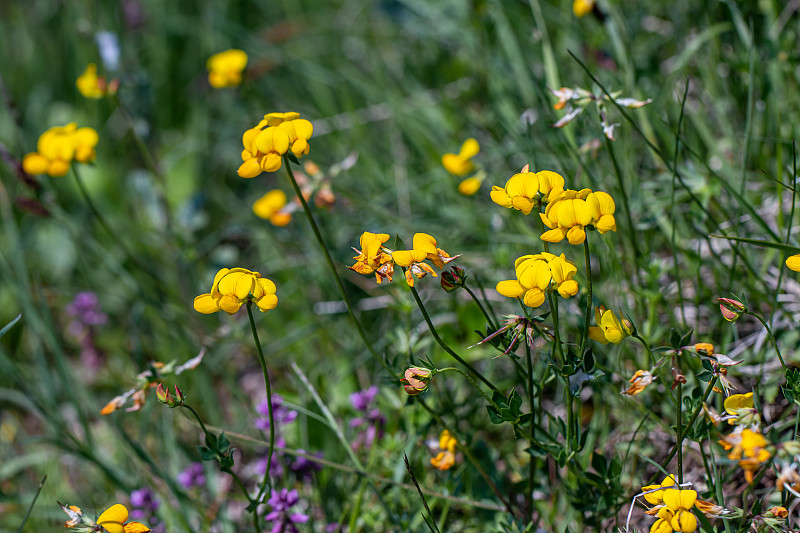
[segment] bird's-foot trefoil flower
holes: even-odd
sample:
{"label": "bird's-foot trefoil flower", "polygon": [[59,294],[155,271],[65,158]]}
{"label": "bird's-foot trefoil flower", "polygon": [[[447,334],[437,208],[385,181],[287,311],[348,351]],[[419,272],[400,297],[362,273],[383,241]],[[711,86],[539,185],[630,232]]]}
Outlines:
{"label": "bird's-foot trefoil flower", "polygon": [[515,261],[515,271],[517,279],[501,281],[496,285],[496,290],[504,296],[514,298],[522,298],[526,306],[537,308],[544,303],[547,292],[555,290],[565,299],[578,293],[578,283],[571,278],[577,273],[577,269],[572,262],[568,261],[563,254],[556,256],[547,252],[543,252],[539,254],[522,256]]}
{"label": "bird's-foot trefoil flower", "polygon": [[81,75],[77,78],[76,83],[78,90],[85,98],[96,99],[100,99],[107,96],[113,96],[117,92],[120,83],[118,79],[112,79],[109,83],[104,76],[98,76],[97,71],[97,65],[94,63],[90,63]]}
{"label": "bird's-foot trefoil flower", "polygon": [[616,231],[615,212],[615,204],[610,195],[601,191],[594,192],[589,189],[584,189],[580,191],[569,190],[551,192],[546,210],[540,214],[541,221],[550,230],[541,235],[541,239],[550,243],[557,243],[566,238],[571,245],[582,244],[586,238],[586,228],[591,227],[603,234],[609,231]]}
{"label": "bird's-foot trefoil flower", "polygon": [[630,377],[629,383],[631,384],[627,390],[622,393],[624,394],[633,396],[638,394],[643,391],[646,387],[652,383],[654,377],[650,371],[638,369],[635,373],[631,379]]}
{"label": "bird's-foot trefoil flower", "polygon": [[52,127],[40,135],[37,144],[37,151],[25,155],[22,162],[24,171],[32,175],[46,174],[52,177],[60,177],[66,175],[72,162],[87,163],[93,161],[96,156],[95,147],[99,140],[98,134],[94,129],[87,127],[78,128],[74,122],[63,126]]}
{"label": "bird's-foot trefoil flower", "polygon": [[462,145],[458,154],[448,153],[444,154],[441,160],[442,164],[448,172],[456,176],[463,176],[473,171],[475,167],[471,159],[477,155],[480,150],[480,146],[477,140],[473,138],[468,138]]}
{"label": "bird's-foot trefoil flower", "polygon": [[527,216],[534,208],[538,208],[547,202],[550,194],[553,190],[563,191],[564,183],[564,178],[556,172],[545,170],[538,172],[530,172],[527,165],[518,173],[513,175],[506,183],[504,187],[493,186],[490,195],[493,202],[503,207],[517,209]]}
{"label": "bird's-foot trefoil flower", "polygon": [[360,238],[360,242],[361,250],[353,248],[359,255],[355,256],[356,264],[347,267],[360,274],[368,275],[374,273],[376,277],[376,281],[379,285],[385,279],[391,282],[394,271],[394,263],[390,252],[384,251],[383,244],[391,237],[387,234],[376,234],[365,231]]}
{"label": "bird's-foot trefoil flower", "polygon": [[215,276],[210,293],[202,294],[196,297],[194,301],[194,310],[204,314],[209,314],[222,310],[230,314],[235,314],[244,303],[252,300],[263,313],[277,307],[276,285],[270,280],[262,277],[260,273],[241,268],[222,268]]}
{"label": "bird's-foot trefoil flower", "polygon": [[434,373],[429,369],[420,367],[409,367],[404,374],[404,378],[400,381],[405,383],[404,390],[411,396],[415,396],[425,391],[431,382]]}
{"label": "bird's-foot trefoil flower", "polygon": [[69,528],[78,533],[93,533],[101,531],[107,533],[146,533],[152,530],[148,527],[140,522],[132,521],[128,521],[129,514],[127,508],[121,504],[116,504],[105,510],[95,521],[80,510],[77,506],[68,506],[58,502],[62,509],[68,515],[69,519],[64,525]]}
{"label": "bird's-foot trefoil flower", "polygon": [[294,112],[267,114],[256,126],[245,131],[242,138],[244,148],[241,154],[243,162],[237,171],[239,176],[245,178],[253,178],[264,172],[273,172],[279,170],[282,165],[282,157],[290,151],[297,158],[309,153],[310,148],[308,142],[313,133],[313,126],[310,121],[299,118],[299,114]]}
{"label": "bird's-foot trefoil flower", "polygon": [[392,260],[399,266],[406,268],[405,274],[408,285],[414,287],[414,277],[420,279],[429,273],[436,277],[435,271],[423,261],[428,260],[432,262],[437,268],[441,269],[447,264],[453,261],[461,255],[451,256],[443,250],[437,247],[437,242],[435,238],[425,233],[416,233],[413,238],[412,242],[413,248],[410,250],[401,250],[392,252]]}
{"label": "bird's-foot trefoil flower", "polygon": [[242,74],[248,62],[248,56],[244,51],[237,49],[229,49],[210,56],[207,61],[206,66],[209,72],[208,77],[209,84],[215,89],[237,86],[241,84],[242,78]]}
{"label": "bird's-foot trefoil flower", "polygon": [[292,214],[296,209],[296,203],[287,203],[287,195],[280,189],[270,190],[254,203],[252,209],[257,216],[268,221],[275,226],[282,227],[287,225],[291,220]]}
{"label": "bird's-foot trefoil flower", "polygon": [[595,317],[598,327],[589,327],[589,338],[606,345],[610,342],[614,344],[619,344],[625,337],[630,336],[633,332],[633,324],[625,318],[619,319],[614,315],[613,311],[609,310],[602,306],[595,307]]}
{"label": "bird's-foot trefoil flower", "polygon": [[455,449],[457,445],[457,441],[448,430],[443,430],[439,438],[438,445],[439,451],[435,457],[431,458],[431,465],[440,470],[443,471],[450,469],[455,463]]}

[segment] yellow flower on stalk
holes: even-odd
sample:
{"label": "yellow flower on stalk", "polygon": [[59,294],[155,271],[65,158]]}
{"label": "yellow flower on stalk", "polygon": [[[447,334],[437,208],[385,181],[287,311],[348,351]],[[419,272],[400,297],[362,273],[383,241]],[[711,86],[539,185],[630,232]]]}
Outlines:
{"label": "yellow flower on stalk", "polygon": [[281,168],[283,155],[290,151],[298,158],[308,153],[310,148],[308,141],[313,133],[313,126],[310,121],[298,118],[299,113],[271,113],[266,115],[256,126],[245,131],[242,139],[244,147],[241,156],[243,161],[237,172],[242,178],[253,178],[264,172],[274,172]]}
{"label": "yellow flower on stalk", "polygon": [[788,268],[793,271],[800,272],[800,254],[796,255],[793,255],[787,258],[785,263]]}
{"label": "yellow flower on stalk", "polygon": [[493,202],[501,206],[518,210],[528,216],[534,207],[538,207],[546,202],[552,191],[563,191],[564,178],[556,172],[546,170],[538,172],[529,172],[527,164],[521,172],[513,175],[506,183],[504,187],[493,186],[490,194]]}
{"label": "yellow flower on stalk", "polygon": [[655,506],[663,504],[663,497],[665,488],[673,487],[678,485],[673,475],[669,476],[665,477],[661,484],[650,485],[642,487],[643,496],[648,503]]}
{"label": "yellow flower on stalk", "polygon": [[457,176],[461,176],[473,171],[475,167],[471,160],[474,157],[479,153],[480,149],[478,141],[473,138],[468,138],[462,145],[459,154],[447,153],[443,155],[441,160],[442,164],[449,173]]}
{"label": "yellow flower on stalk", "polygon": [[268,192],[260,198],[254,203],[252,208],[254,213],[261,218],[270,221],[273,225],[281,227],[285,226],[291,221],[292,213],[289,208],[294,204],[287,204],[287,196],[282,190],[276,189]]}
{"label": "yellow flower on stalk", "polygon": [[360,238],[360,242],[361,250],[353,248],[359,255],[355,256],[356,264],[348,268],[360,274],[368,275],[374,272],[376,276],[376,281],[379,285],[385,278],[391,283],[394,270],[394,264],[391,254],[383,251],[383,244],[391,237],[387,234],[376,234],[365,231]]}
{"label": "yellow flower on stalk", "polygon": [[672,513],[669,524],[674,531],[684,533],[691,533],[697,530],[697,521],[691,510],[697,499],[697,492],[693,490],[671,489],[666,489],[663,495],[663,503]]}
{"label": "yellow flower on stalk", "polygon": [[244,51],[237,49],[230,49],[210,56],[207,61],[206,65],[209,72],[208,77],[209,84],[214,88],[224,88],[241,85],[242,77],[242,73],[246,66],[248,61],[248,56]]}
{"label": "yellow flower on stalk", "polygon": [[37,151],[25,155],[22,162],[24,171],[30,174],[47,174],[53,177],[63,176],[67,173],[72,162],[88,163],[96,157],[95,147],[100,139],[95,129],[87,127],[78,128],[75,123],[70,123],[64,126],[51,127],[40,135],[37,144]]}
{"label": "yellow flower on stalk", "polygon": [[123,504],[115,504],[100,515],[96,523],[100,526],[108,533],[146,533],[152,530],[140,522],[127,522],[128,516],[128,510]]}
{"label": "yellow flower on stalk", "polygon": [[724,404],[724,408],[727,413],[731,415],[737,415],[739,410],[744,409],[753,409],[754,405],[753,392],[743,394],[734,394],[725,399]]}
{"label": "yellow flower on stalk", "polygon": [[517,279],[501,281],[496,285],[496,290],[504,296],[514,298],[522,298],[525,305],[534,308],[544,304],[546,293],[555,289],[564,299],[576,294],[578,290],[578,283],[571,278],[577,273],[577,269],[570,261],[566,260],[564,254],[558,256],[545,252],[539,254],[522,256],[515,261],[515,271]]}
{"label": "yellow flower on stalk", "polygon": [[433,466],[440,470],[445,471],[452,467],[455,463],[455,450],[457,443],[457,441],[448,430],[443,430],[439,438],[439,447],[441,451],[434,457],[430,461]]}
{"label": "yellow flower on stalk", "polygon": [[572,8],[573,12],[576,17],[580,18],[592,12],[595,6],[596,0],[574,0]]}
{"label": "yellow flower on stalk", "polygon": [[429,260],[438,268],[441,269],[447,264],[456,259],[459,255],[452,257],[443,250],[437,247],[437,242],[435,238],[425,233],[416,233],[413,237],[411,250],[402,250],[391,252],[392,260],[399,266],[406,268],[405,276],[409,286],[414,287],[414,277],[420,279],[424,277],[429,273],[436,277],[436,274],[430,266],[422,261]]}
{"label": "yellow flower on stalk", "polygon": [[613,343],[618,344],[626,337],[633,333],[633,326],[629,320],[625,319],[620,320],[614,315],[613,311],[607,309],[602,306],[595,307],[595,317],[598,327],[590,327],[588,335],[590,339],[594,340],[603,344]]}
{"label": "yellow flower on stalk", "polygon": [[222,310],[230,314],[235,314],[243,304],[249,301],[253,301],[263,313],[277,306],[276,286],[271,280],[261,277],[260,273],[241,268],[222,268],[215,276],[210,293],[202,294],[196,297],[194,301],[194,310],[204,314],[209,314]]}
{"label": "yellow flower on stalk", "polygon": [[580,191],[568,190],[555,194],[551,192],[545,213],[540,213],[541,221],[550,230],[541,235],[541,239],[547,242],[554,243],[560,242],[566,237],[570,244],[582,244],[586,237],[585,228],[592,225],[599,233],[604,234],[609,231],[616,231],[616,224],[614,216],[615,206],[613,199],[607,193],[600,191],[594,192],[589,189],[584,189]]}
{"label": "yellow flower on stalk", "polygon": [[97,75],[97,67],[95,63],[90,63],[76,81],[76,86],[81,94],[86,98],[95,99],[99,99],[109,95],[115,95],[119,86],[119,80],[114,79],[110,82],[106,81],[105,77]]}

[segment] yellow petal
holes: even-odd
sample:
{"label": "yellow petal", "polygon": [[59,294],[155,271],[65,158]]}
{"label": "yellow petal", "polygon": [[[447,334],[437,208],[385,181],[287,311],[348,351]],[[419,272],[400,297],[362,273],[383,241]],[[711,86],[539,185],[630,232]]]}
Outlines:
{"label": "yellow petal", "polygon": [[505,190],[497,186],[493,186],[490,195],[492,201],[497,204],[503,207],[509,208],[512,206],[511,199],[508,195]]}
{"label": "yellow petal", "polygon": [[471,161],[462,158],[456,154],[448,153],[442,156],[442,164],[449,173],[458,176],[464,175],[470,172],[475,168]]}
{"label": "yellow petal", "polygon": [[198,312],[205,314],[210,314],[220,310],[219,304],[217,299],[213,298],[210,294],[203,294],[198,296],[194,300],[194,309]]}
{"label": "yellow petal", "polygon": [[566,235],[569,243],[574,245],[581,244],[585,241],[586,235],[584,229],[580,226],[575,226],[570,228]]}
{"label": "yellow petal", "polygon": [[418,250],[403,250],[399,251],[392,252],[392,260],[398,265],[404,267],[409,267],[413,263],[423,261],[427,255],[424,251]]}
{"label": "yellow petal", "polygon": [[540,289],[534,288],[526,292],[523,301],[526,305],[533,308],[538,307],[544,303],[545,297],[544,293]]}
{"label": "yellow petal", "polygon": [[128,519],[128,510],[121,504],[115,504],[100,515],[97,521],[97,524],[103,527],[110,533],[123,533],[123,523]]}
{"label": "yellow petal", "polygon": [[[598,327],[590,327],[588,337],[590,339],[605,345],[609,342],[606,338],[602,329]],[[651,504],[656,504],[647,497],[652,495],[646,494],[645,497]],[[642,489],[647,491],[647,486]]]}
{"label": "yellow petal", "polygon": [[278,300],[277,296],[274,294],[266,294],[261,298],[256,301],[256,303],[260,310],[263,312],[273,309],[277,306]]}
{"label": "yellow petal", "polygon": [[147,533],[151,531],[151,529],[141,523],[137,522],[130,522],[124,525],[124,533]]}
{"label": "yellow petal", "polygon": [[303,119],[297,119],[292,121],[294,128],[298,138],[306,140],[310,139],[313,133],[313,126],[311,122],[307,120]]}
{"label": "yellow petal", "polygon": [[473,138],[469,138],[462,144],[459,155],[462,158],[466,159],[470,159],[475,156],[479,153],[480,148],[479,144],[477,140]]}
{"label": "yellow petal", "polygon": [[471,177],[464,180],[459,183],[458,188],[459,193],[466,196],[470,196],[475,194],[480,188],[481,184],[481,180],[475,177]]}
{"label": "yellow petal", "polygon": [[496,287],[497,292],[504,296],[514,298],[520,297],[524,295],[528,290],[520,284],[518,280],[506,280],[498,283]]}
{"label": "yellow petal", "polygon": [[222,296],[219,300],[219,305],[221,309],[229,314],[235,314],[241,307],[242,301],[238,299],[235,296],[228,294]]}
{"label": "yellow petal", "polygon": [[238,175],[243,178],[252,178],[257,176],[261,174],[262,170],[261,166],[256,158],[252,158],[243,162],[238,169],[237,172]]}
{"label": "yellow petal", "polygon": [[69,163],[65,160],[59,159],[55,159],[50,161],[50,165],[48,169],[47,174],[53,177],[59,177],[63,176],[67,174],[69,170]]}
{"label": "yellow petal", "polygon": [[516,196],[511,198],[512,207],[524,213],[522,214],[528,215],[532,210],[534,203],[530,199],[520,196]]}
{"label": "yellow petal", "polygon": [[46,174],[50,164],[49,160],[40,154],[35,152],[25,155],[22,163],[23,169],[26,173],[33,175]]}
{"label": "yellow petal", "polygon": [[424,251],[425,255],[437,253],[437,242],[433,236],[423,233],[416,233],[413,237],[412,243],[414,251]]}
{"label": "yellow petal", "polygon": [[615,219],[613,215],[603,215],[596,221],[594,225],[600,234],[604,234],[610,231],[617,231]]}
{"label": "yellow petal", "polygon": [[790,269],[794,271],[800,271],[800,254],[794,255],[786,259],[786,266]]}
{"label": "yellow petal", "polygon": [[541,240],[551,243],[556,243],[561,242],[564,238],[567,232],[565,229],[558,228],[554,228],[546,232],[540,236]]}
{"label": "yellow petal", "polygon": [[575,295],[578,291],[578,286],[577,281],[573,280],[567,280],[560,284],[559,284],[557,289],[559,294],[564,298],[567,298]]}
{"label": "yellow petal", "polygon": [[261,167],[263,171],[270,172],[274,172],[280,169],[282,165],[282,160],[279,154],[273,153],[267,153],[261,161]]}
{"label": "yellow petal", "polygon": [[539,181],[539,191],[546,195],[547,195],[554,189],[563,189],[564,184],[565,182],[563,177],[559,174],[552,171],[545,170],[536,173]]}

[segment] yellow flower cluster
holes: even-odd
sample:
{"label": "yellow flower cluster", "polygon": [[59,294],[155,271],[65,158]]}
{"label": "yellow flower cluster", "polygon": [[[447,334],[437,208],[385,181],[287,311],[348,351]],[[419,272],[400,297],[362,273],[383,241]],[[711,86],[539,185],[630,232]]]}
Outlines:
{"label": "yellow flower cluster", "polygon": [[521,172],[513,175],[506,183],[504,187],[493,186],[490,195],[492,200],[497,204],[507,208],[511,208],[521,211],[526,215],[530,214],[534,207],[538,208],[549,201],[549,195],[553,192],[558,194],[564,191],[564,178],[556,172],[549,171],[529,172],[527,164]]}
{"label": "yellow flower cluster", "polygon": [[612,311],[607,309],[602,306],[595,307],[595,317],[598,327],[590,327],[588,335],[590,339],[594,340],[603,344],[613,343],[618,344],[626,337],[633,333],[633,326],[629,320],[625,319],[619,320]]}
{"label": "yellow flower cluster", "polygon": [[540,214],[541,220],[550,230],[541,235],[541,239],[547,242],[554,243],[560,242],[566,237],[570,244],[582,244],[586,237],[585,228],[592,225],[599,233],[604,234],[609,231],[616,231],[616,222],[614,216],[615,204],[610,195],[601,191],[594,192],[589,189],[584,189],[580,191],[569,190],[561,191],[556,194],[551,191],[545,212]]}
{"label": "yellow flower cluster", "polygon": [[254,213],[261,218],[267,220],[274,225],[281,227],[285,226],[291,221],[294,204],[287,204],[287,196],[282,190],[276,189],[268,192],[260,198],[254,203],[252,208]]}
{"label": "yellow flower cluster", "polygon": [[496,289],[499,293],[507,297],[516,298],[522,297],[525,305],[536,308],[544,303],[546,292],[556,290],[562,297],[567,298],[576,294],[578,290],[578,283],[571,278],[577,273],[577,269],[572,262],[567,261],[563,253],[559,256],[544,252],[539,254],[522,256],[515,261],[516,280],[504,280],[497,284]]}
{"label": "yellow flower cluster", "polygon": [[[468,138],[462,145],[458,154],[450,153],[444,154],[441,159],[441,163],[448,172],[456,176],[463,176],[475,170],[475,165],[471,160],[480,152],[480,146],[477,140],[473,138]],[[461,181],[458,186],[459,193],[466,196],[472,196],[479,190],[486,173],[480,170],[478,173]]]}
{"label": "yellow flower cluster", "polygon": [[76,85],[79,91],[84,97],[92,99],[100,99],[106,96],[113,95],[117,92],[119,85],[119,80],[115,79],[111,80],[111,82],[107,82],[105,77],[97,75],[97,67],[95,63],[90,63],[76,81]]}
{"label": "yellow flower cluster", "polygon": [[299,118],[299,113],[293,112],[285,113],[269,113],[254,127],[244,132],[243,137],[244,149],[241,154],[243,162],[238,170],[239,177],[252,178],[260,175],[263,171],[274,172],[281,168],[283,155],[290,151],[297,157],[307,154],[310,148],[308,142],[313,132],[313,126],[310,121]]}
{"label": "yellow flower cluster", "polygon": [[741,431],[736,431],[722,438],[719,442],[727,452],[729,450],[728,458],[732,460],[737,460],[740,467],[744,470],[746,480],[750,483],[753,481],[755,472],[759,469],[761,465],[769,460],[772,454],[766,447],[769,444],[762,434],[758,430],[744,429]]}
{"label": "yellow flower cluster", "polygon": [[693,490],[680,490],[674,476],[666,476],[661,484],[642,486],[643,495],[646,501],[657,508],[658,520],[651,526],[650,533],[671,533],[675,532],[686,533],[693,533],[697,527],[697,521],[691,510],[697,502],[697,492]]}
{"label": "yellow flower cluster", "polygon": [[63,126],[52,127],[40,135],[37,144],[37,151],[26,155],[23,160],[23,170],[29,174],[47,174],[52,177],[64,176],[69,171],[70,165],[73,161],[84,163],[92,161],[96,156],[95,147],[99,141],[99,137],[96,131],[89,127],[78,128],[74,122]]}
{"label": "yellow flower cluster", "polygon": [[64,525],[67,528],[71,528],[77,531],[103,531],[109,533],[147,533],[152,530],[142,523],[133,521],[127,522],[129,514],[127,508],[121,504],[115,504],[100,514],[96,521],[84,514],[80,508],[76,506],[70,506],[59,503],[62,509],[67,514],[69,518]]}
{"label": "yellow flower cluster", "polygon": [[194,310],[204,314],[209,314],[222,310],[230,314],[235,314],[245,302],[253,301],[263,313],[277,306],[276,286],[271,280],[261,277],[260,273],[241,268],[222,268],[215,276],[210,293],[202,294],[196,297],[194,301]]}
{"label": "yellow flower cluster", "polygon": [[214,88],[223,88],[237,86],[242,82],[242,73],[246,66],[248,61],[248,56],[244,51],[237,49],[230,49],[210,56],[206,65],[209,72],[208,77],[209,84]]}
{"label": "yellow flower cluster", "polygon": [[389,239],[389,234],[376,234],[369,232],[364,232],[360,239],[361,250],[353,248],[359,254],[354,257],[356,264],[347,267],[356,272],[367,275],[374,273],[379,284],[384,280],[392,281],[395,265],[405,268],[405,275],[408,285],[414,287],[415,276],[419,280],[429,273],[436,277],[435,271],[424,261],[428,260],[441,270],[445,265],[459,257],[458,255],[452,257],[443,250],[437,247],[437,242],[435,238],[425,233],[418,233],[414,235],[412,242],[412,249],[406,250],[392,251],[382,245]]}
{"label": "yellow flower cluster", "polygon": [[430,461],[432,466],[443,471],[450,469],[455,463],[455,448],[457,444],[457,441],[448,430],[444,430],[440,435],[439,440],[439,447],[441,451],[434,457]]}

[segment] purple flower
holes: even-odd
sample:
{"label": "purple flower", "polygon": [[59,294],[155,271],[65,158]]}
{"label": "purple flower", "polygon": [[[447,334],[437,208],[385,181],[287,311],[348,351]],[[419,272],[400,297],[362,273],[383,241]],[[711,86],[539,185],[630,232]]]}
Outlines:
{"label": "purple flower", "polygon": [[299,499],[297,490],[290,490],[284,488],[279,491],[273,490],[267,503],[272,510],[266,515],[265,520],[274,524],[270,533],[300,533],[295,524],[304,523],[310,519],[307,515],[300,513],[290,513],[291,508],[298,503]]}
{"label": "purple flower", "polygon": [[[269,471],[270,477],[282,477],[284,473],[284,467],[276,453],[273,453],[273,456],[270,465]],[[267,457],[265,456],[257,460],[256,466],[256,470],[262,477],[265,472],[267,464]]]}
{"label": "purple flower", "polygon": [[[294,461],[290,466],[290,469],[299,477],[304,477],[308,476],[310,477],[313,472],[321,470],[322,466],[321,464],[302,456],[297,456]],[[322,452],[315,452],[314,456],[322,458]],[[298,449],[297,451],[303,453],[307,453],[302,449]]]}
{"label": "purple flower", "polygon": [[160,503],[154,496],[153,492],[147,488],[141,488],[143,489],[134,490],[130,495],[129,501],[132,508],[130,515],[132,519],[146,519],[151,517],[157,510],[160,504]]}
{"label": "purple flower", "polygon": [[[272,394],[272,404],[273,416],[277,427],[291,423],[297,418],[297,412],[290,409],[283,405],[283,399],[281,395],[277,394]],[[265,399],[256,407],[256,411],[265,418],[256,419],[254,423],[255,427],[260,430],[265,431],[269,431],[269,402]]]}
{"label": "purple flower", "polygon": [[187,468],[178,474],[177,479],[179,483],[187,489],[204,486],[206,481],[204,473],[203,464],[196,462],[190,464]]}
{"label": "purple flower", "polygon": [[66,306],[65,310],[68,315],[75,318],[75,320],[85,326],[95,326],[108,324],[108,316],[100,310],[98,297],[95,293],[86,291],[78,293],[73,301]]}
{"label": "purple flower", "polygon": [[378,392],[378,388],[374,385],[361,391],[356,392],[350,395],[350,402],[356,410],[362,411],[366,411]]}

